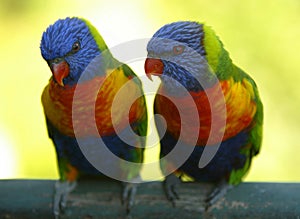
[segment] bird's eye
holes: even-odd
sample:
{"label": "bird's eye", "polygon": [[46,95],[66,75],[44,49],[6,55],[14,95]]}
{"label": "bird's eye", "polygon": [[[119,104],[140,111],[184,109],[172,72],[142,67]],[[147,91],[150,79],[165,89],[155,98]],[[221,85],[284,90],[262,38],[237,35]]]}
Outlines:
{"label": "bird's eye", "polygon": [[185,47],[181,45],[177,45],[179,46],[174,46],[173,49],[173,54],[178,55],[183,53]]}
{"label": "bird's eye", "polygon": [[80,43],[79,42],[75,42],[72,47],[72,52],[74,53],[79,51],[80,49]]}

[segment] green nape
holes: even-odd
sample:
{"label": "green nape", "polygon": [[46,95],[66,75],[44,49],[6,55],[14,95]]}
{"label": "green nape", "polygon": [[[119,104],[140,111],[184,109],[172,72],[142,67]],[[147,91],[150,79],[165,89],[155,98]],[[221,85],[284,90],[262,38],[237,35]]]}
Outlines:
{"label": "green nape", "polygon": [[203,44],[206,52],[206,56],[208,63],[214,72],[217,72],[217,70],[219,59],[219,55],[221,51],[222,47],[220,41],[213,30],[208,26],[204,24],[203,25],[203,29],[204,33]]}
{"label": "green nape", "polygon": [[83,18],[79,18],[84,21],[90,30],[92,35],[94,38],[100,50],[103,51],[107,50],[108,53],[108,48],[105,42],[100,34],[96,28],[87,20]]}
{"label": "green nape", "polygon": [[225,80],[229,78],[235,74],[232,61],[230,58],[229,53],[225,50],[222,42],[216,34],[212,28],[204,24],[203,25],[203,29],[204,33],[203,44],[205,49],[207,62],[212,70],[220,80]]}

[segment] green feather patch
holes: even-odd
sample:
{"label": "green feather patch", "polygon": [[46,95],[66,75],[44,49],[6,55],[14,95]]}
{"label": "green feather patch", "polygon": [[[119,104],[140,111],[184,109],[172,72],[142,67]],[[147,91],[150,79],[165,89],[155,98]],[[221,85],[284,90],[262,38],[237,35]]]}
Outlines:
{"label": "green feather patch", "polygon": [[103,51],[107,50],[108,48],[105,42],[100,34],[96,28],[87,20],[83,18],[80,19],[83,20],[86,24],[90,30],[90,31],[96,42],[100,50]]}
{"label": "green feather patch", "polygon": [[209,26],[203,25],[204,35],[203,44],[204,42],[204,47],[206,52],[206,56],[208,63],[214,72],[217,72],[217,69],[219,61],[219,55],[222,49],[222,46],[220,42],[215,33]]}

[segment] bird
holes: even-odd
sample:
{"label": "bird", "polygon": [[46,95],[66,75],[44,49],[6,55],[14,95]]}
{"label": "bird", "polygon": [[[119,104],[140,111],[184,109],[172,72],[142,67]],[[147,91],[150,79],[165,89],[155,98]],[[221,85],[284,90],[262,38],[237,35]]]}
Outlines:
{"label": "bird", "polygon": [[[203,22],[193,21],[177,21],[165,25],[156,31],[147,43],[147,55],[144,66],[146,75],[152,80],[152,76],[158,76],[161,82],[154,100],[154,114],[160,114],[163,118],[157,116],[155,121],[160,139],[160,166],[165,177],[163,182],[166,196],[174,205],[179,197],[177,189],[183,179],[187,179],[198,182],[212,183],[214,186],[205,199],[203,205],[206,210],[212,206],[231,189],[240,184],[250,168],[253,157],[259,153],[262,144],[263,118],[263,105],[255,81],[244,71],[233,63],[221,40],[210,26]],[[175,155],[170,155],[176,149]]]}
{"label": "bird", "polygon": [[[59,19],[47,27],[43,33],[40,45],[41,54],[51,70],[50,79],[43,91],[41,99],[45,117],[48,134],[55,147],[59,174],[59,179],[55,184],[55,192],[53,202],[53,212],[56,218],[62,214],[66,207],[69,193],[74,189],[77,181],[86,176],[106,177],[107,173],[111,174],[110,178],[118,179],[123,187],[121,199],[125,206],[128,214],[133,205],[138,183],[141,179],[140,172],[144,156],[145,138],[147,134],[147,109],[141,81],[130,67],[114,58],[103,38],[94,26],[86,18],[72,17],[67,17],[63,19]],[[126,165],[127,161],[137,165]]]}

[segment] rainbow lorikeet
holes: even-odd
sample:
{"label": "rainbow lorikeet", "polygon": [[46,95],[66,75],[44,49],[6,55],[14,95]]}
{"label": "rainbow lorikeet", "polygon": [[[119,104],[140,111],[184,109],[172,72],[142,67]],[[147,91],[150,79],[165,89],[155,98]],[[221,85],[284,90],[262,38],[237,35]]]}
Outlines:
{"label": "rainbow lorikeet", "polygon": [[[105,176],[99,169],[98,163],[107,172],[112,174],[112,178],[124,181],[122,197],[128,212],[133,203],[142,162],[145,143],[144,137],[147,131],[147,115],[146,104],[141,82],[127,65],[116,60],[108,49],[103,39],[94,26],[85,19],[73,17],[74,18],[59,19],[54,24],[49,26],[43,34],[40,47],[42,56],[49,66],[52,72],[52,76],[42,95],[42,103],[44,110],[49,137],[53,140],[56,151],[60,177],[55,187],[54,204],[53,209],[56,216],[60,214],[61,210],[66,204],[68,194],[74,187],[76,180],[80,177],[86,175]],[[128,161],[137,165],[126,166]],[[105,147],[110,153],[105,153]],[[91,165],[91,160],[97,161]]]}
{"label": "rainbow lorikeet", "polygon": [[[196,181],[216,183],[216,187],[205,200],[205,208],[209,207],[225,194],[228,189],[240,183],[250,167],[252,158],[259,153],[262,139],[263,106],[258,93],[257,87],[253,79],[241,69],[232,63],[228,53],[224,48],[222,43],[210,27],[202,23],[181,21],[165,25],[158,30],[149,41],[147,47],[148,54],[145,64],[145,72],[150,79],[152,74],[159,76],[162,82],[154,101],[154,114],[161,114],[164,118],[163,122],[159,116],[156,122],[160,137],[161,150],[160,154],[161,160],[177,147],[179,152],[174,156],[166,158],[161,163],[162,172],[166,174],[173,173],[165,177],[164,186],[167,198],[174,203],[178,196],[175,189],[178,184],[180,177],[184,176]],[[187,149],[191,152],[181,164],[179,161]],[[215,150],[213,154],[204,152],[208,149]],[[201,164],[201,159],[208,161]],[[192,113],[193,109],[197,113]]]}

